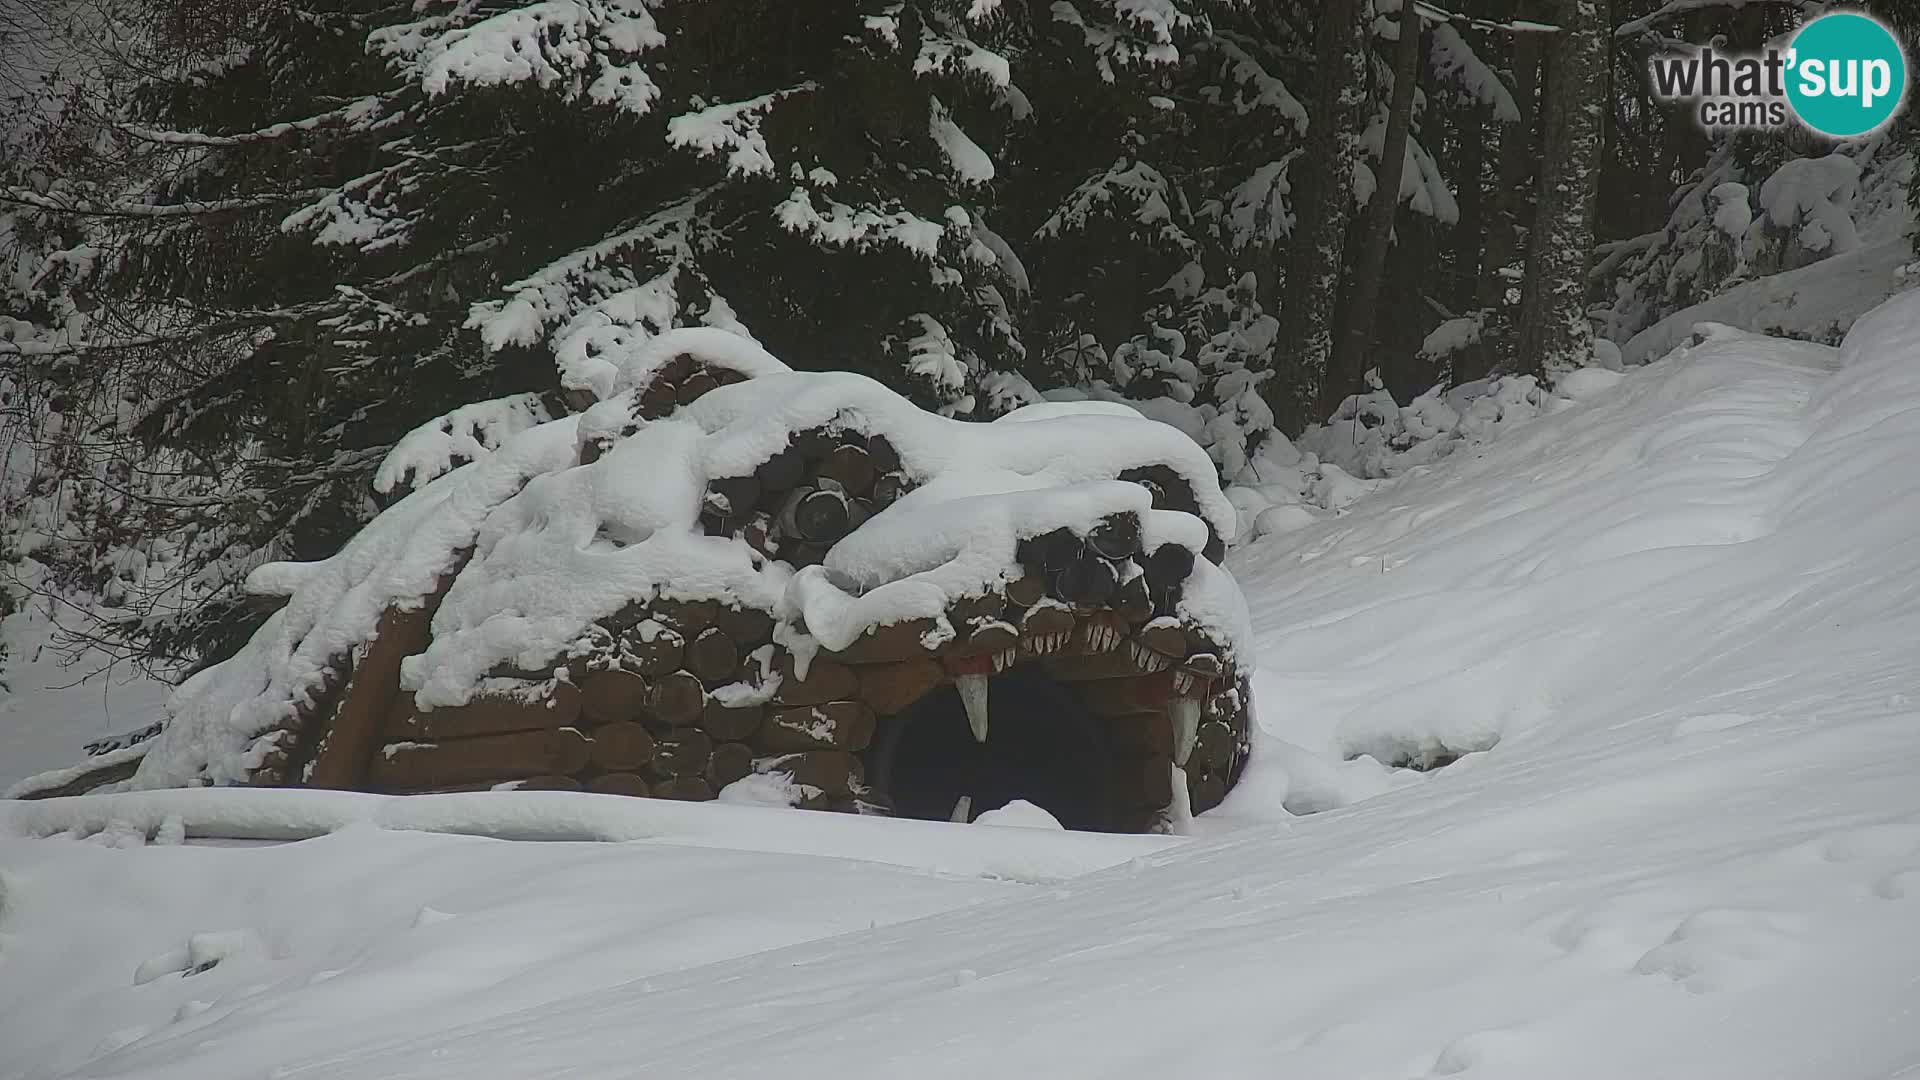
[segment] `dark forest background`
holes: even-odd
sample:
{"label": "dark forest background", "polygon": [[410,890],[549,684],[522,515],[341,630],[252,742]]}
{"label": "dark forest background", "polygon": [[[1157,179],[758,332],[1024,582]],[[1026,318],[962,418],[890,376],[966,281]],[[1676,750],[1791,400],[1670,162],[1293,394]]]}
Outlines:
{"label": "dark forest background", "polygon": [[[1751,199],[1789,162],[1840,157],[1829,201],[1908,160],[1910,127],[1842,148],[1790,133],[1711,137],[1648,93],[1647,57],[1676,48],[1758,49],[1808,18],[1812,4],[1637,0],[674,0],[313,0],[0,0],[8,111],[0,178],[0,394],[11,554],[35,564],[14,583],[64,612],[71,643],[178,672],[229,655],[261,619],[238,583],[261,560],[324,558],[406,485],[375,481],[388,450],[425,423],[476,440],[592,402],[601,360],[671,325],[709,324],[747,331],[794,367],[861,371],[946,414],[985,420],[1059,390],[1131,401],[1196,433],[1230,479],[1274,432],[1290,437],[1381,388],[1398,399],[1503,374],[1549,381],[1582,364],[1618,362],[1619,344],[1664,316],[1751,279],[1831,252]],[[1753,223],[1743,240],[1724,224],[1735,195]],[[1875,9],[1913,33],[1916,14],[1891,0]]]}

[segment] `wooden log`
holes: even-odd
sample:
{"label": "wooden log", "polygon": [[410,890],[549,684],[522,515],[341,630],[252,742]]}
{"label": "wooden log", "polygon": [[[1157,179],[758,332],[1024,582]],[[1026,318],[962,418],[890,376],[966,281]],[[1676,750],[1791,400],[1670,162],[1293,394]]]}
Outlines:
{"label": "wooden log", "polygon": [[[78,776],[58,784],[25,792],[15,797],[25,800],[35,800],[83,795],[99,787],[123,781],[132,777],[139,767],[141,759],[137,757],[130,759],[92,768]],[[82,768],[88,768],[83,762]]]}
{"label": "wooden log", "polygon": [[755,474],[760,483],[764,498],[774,495],[782,495],[802,483],[805,475],[805,459],[797,448],[790,446],[774,454],[757,468]]}
{"label": "wooden log", "polygon": [[648,764],[648,773],[659,777],[703,776],[713,749],[712,739],[698,728],[676,728],[656,740],[654,756]]}
{"label": "wooden log", "polygon": [[633,722],[617,722],[603,725],[592,730],[590,759],[593,765],[604,770],[619,771],[638,769],[648,763],[654,755],[656,746],[654,738],[643,725]]}
{"label": "wooden log", "polygon": [[1118,561],[1127,559],[1139,553],[1141,542],[1141,527],[1138,515],[1131,512],[1123,512],[1104,517],[1087,535],[1087,545],[1105,559]]}
{"label": "wooden log", "polygon": [[1020,577],[1011,581],[1006,585],[1005,592],[1010,604],[1023,608],[1030,607],[1038,603],[1046,595],[1047,579],[1043,572],[1036,570],[1029,570]]}
{"label": "wooden log", "polygon": [[1195,779],[1191,779],[1189,785],[1189,793],[1192,812],[1197,814],[1212,810],[1223,802],[1228,790],[1224,778],[1217,774],[1208,774]]}
{"label": "wooden log", "polygon": [[1149,622],[1135,633],[1135,641],[1161,656],[1177,662],[1185,659],[1189,653],[1190,643],[1186,630],[1177,619],[1163,616]]}
{"label": "wooden log", "polygon": [[858,669],[859,688],[858,697],[877,714],[890,715],[905,709],[945,682],[946,674],[940,664],[931,659],[922,658],[864,666]]}
{"label": "wooden log", "polygon": [[630,600],[623,604],[615,613],[597,620],[598,625],[613,635],[622,635],[650,617],[652,607],[647,603]]}
{"label": "wooden log", "polygon": [[1078,557],[1083,549],[1084,542],[1069,529],[1059,528],[1032,540],[1038,567],[1053,573],[1064,569]]}
{"label": "wooden log", "polygon": [[796,675],[794,662],[790,654],[782,650],[778,659],[778,668],[783,678],[778,694],[780,701],[788,705],[807,705],[856,697],[859,690],[859,680],[853,669],[824,655],[816,655],[809,667],[804,681]]}
{"label": "wooden log", "polygon": [[700,631],[717,623],[720,604],[714,600],[690,600],[661,598],[654,603],[655,617],[677,631],[684,637],[690,639]]}
{"label": "wooden log", "polygon": [[818,789],[829,797],[845,797],[853,794],[855,789],[864,787],[864,769],[859,756],[845,751],[815,750],[755,759],[754,768],[757,773],[779,773],[789,775],[794,783]]}
{"label": "wooden log", "polygon": [[778,752],[824,749],[863,751],[871,742],[875,727],[875,712],[862,701],[839,701],[814,705],[784,708],[773,713],[762,728],[755,742],[763,749]]}
{"label": "wooden log", "polygon": [[752,772],[754,753],[753,748],[742,742],[722,742],[715,745],[707,767],[706,778],[715,793]]}
{"label": "wooden log", "polygon": [[1230,763],[1234,752],[1236,740],[1233,731],[1225,724],[1217,722],[1206,722],[1199,726],[1194,750],[1190,760],[1208,768],[1222,769]]}
{"label": "wooden log", "polygon": [[732,519],[742,519],[751,514],[760,497],[760,482],[754,475],[717,478],[710,481],[708,487],[708,499],[710,503],[717,497],[722,515]]}
{"label": "wooden log", "polygon": [[703,370],[699,370],[680,380],[676,388],[676,398],[678,403],[682,405],[690,404],[719,385],[718,381],[714,376]]}
{"label": "wooden log", "polygon": [[966,656],[992,655],[1013,649],[1018,645],[1020,636],[1014,626],[1003,621],[993,620],[980,623],[964,641],[953,649],[954,654]]}
{"label": "wooden log", "polygon": [[645,797],[651,795],[651,785],[645,778],[635,773],[623,772],[611,772],[597,776],[586,783],[585,789],[593,793],[639,797]]}
{"label": "wooden log", "polygon": [[829,545],[800,541],[783,545],[781,553],[782,558],[796,568],[817,565],[824,561],[825,555],[829,549]]}
{"label": "wooden log", "polygon": [[1074,558],[1067,566],[1056,573],[1052,590],[1062,599],[1083,610],[1104,606],[1112,596],[1118,584],[1118,573],[1115,564],[1088,549]]}
{"label": "wooden log", "polygon": [[578,697],[581,713],[591,720],[605,723],[638,720],[646,710],[650,699],[650,687],[642,675],[620,668],[591,672],[583,678]]}
{"label": "wooden log", "polygon": [[401,661],[427,647],[432,604],[407,612],[391,606],[380,616],[373,639],[355,668],[353,677],[306,777],[306,785],[314,788],[351,789],[359,786],[369,767],[386,720],[397,696]]}
{"label": "wooden log", "polygon": [[1146,574],[1136,566],[1131,567],[1132,576],[1128,577],[1129,567],[1124,565],[1120,571],[1121,579],[1108,606],[1131,624],[1143,623],[1153,616],[1154,604]]}
{"label": "wooden log", "polygon": [[699,678],[688,672],[679,671],[666,674],[654,681],[649,696],[649,712],[662,723],[673,726],[691,725],[701,716],[706,702],[705,689]]}
{"label": "wooden log", "polygon": [[623,656],[633,668],[642,674],[651,677],[662,676],[680,668],[684,654],[686,640],[682,634],[659,620],[650,618],[644,620],[621,636],[620,645]]}
{"label": "wooden log", "polygon": [[693,638],[686,651],[685,662],[686,669],[693,674],[705,685],[714,686],[732,682],[740,663],[740,651],[732,639],[717,626],[709,626]]}
{"label": "wooden log", "polygon": [[699,365],[695,357],[688,353],[679,353],[659,366],[652,374],[651,381],[656,383],[661,382],[677,384],[693,373]]}
{"label": "wooden log", "polygon": [[751,607],[721,607],[717,613],[715,625],[726,633],[736,646],[743,651],[749,651],[772,640],[774,620],[767,612]]}
{"label": "wooden log", "polygon": [[552,774],[547,774],[530,777],[518,782],[514,790],[525,791],[579,791],[585,787],[579,780],[572,777]]}
{"label": "wooden log", "polygon": [[669,415],[678,403],[677,389],[671,382],[656,377],[651,383],[641,390],[637,397],[634,409],[635,415],[645,420],[657,420]]}
{"label": "wooden log", "polygon": [[447,740],[435,743],[405,743],[388,745],[375,759],[369,774],[374,787],[389,790],[412,790],[484,780],[505,779],[532,774],[571,774],[588,765],[591,746],[586,736],[573,727],[553,730],[530,731]]}
{"label": "wooden log", "polygon": [[437,786],[419,790],[410,789],[402,794],[466,793],[499,790],[519,790],[517,781],[480,781],[471,783]]}
{"label": "wooden log", "polygon": [[[426,741],[566,727],[578,724],[582,709],[581,693],[569,684],[555,682],[548,696],[541,698],[509,693],[477,693],[466,705],[445,707],[423,712],[411,709],[401,723],[387,726],[386,741]],[[406,700],[410,703],[413,695],[407,693]]]}
{"label": "wooden log", "polygon": [[904,474],[899,472],[886,472],[876,477],[869,493],[869,500],[872,507],[876,512],[894,503],[909,490],[909,484]]}
{"label": "wooden log", "polygon": [[1225,556],[1225,546],[1223,538],[1217,532],[1210,521],[1207,526],[1208,530],[1208,539],[1202,553],[1205,558],[1216,565],[1220,565],[1223,561]]}
{"label": "wooden log", "polygon": [[852,516],[847,497],[844,493],[823,488],[816,488],[798,495],[792,503],[791,522],[793,533],[805,541],[829,546],[846,535],[852,526]]}
{"label": "wooden log", "polygon": [[999,591],[988,591],[976,596],[963,597],[950,602],[947,612],[950,621],[957,627],[964,622],[986,619],[999,619],[1004,615],[1006,607],[1006,597]]}
{"label": "wooden log", "polygon": [[918,618],[869,629],[845,649],[821,654],[841,663],[858,664],[889,662],[927,657],[932,651],[926,644],[938,630],[939,623],[933,618]]}
{"label": "wooden log", "polygon": [[[1182,669],[1197,676],[1212,680],[1221,679],[1225,671],[1225,667],[1218,654],[1210,651],[1197,651],[1187,657],[1182,665]],[[1198,635],[1189,634],[1189,643],[1197,648],[1202,644]]]}
{"label": "wooden log", "polygon": [[1139,484],[1154,494],[1154,508],[1192,512],[1197,509],[1197,503],[1187,482],[1177,471],[1165,464],[1155,464],[1127,470],[1120,473],[1118,479]]}
{"label": "wooden log", "polygon": [[1061,652],[1075,627],[1075,620],[1070,610],[1055,603],[1048,603],[1029,608],[1022,616],[1019,633],[1020,650],[1030,655],[1052,655]]}
{"label": "wooden log", "polygon": [[766,709],[759,705],[740,708],[727,708],[718,701],[710,699],[705,705],[699,726],[716,740],[750,740],[760,728],[765,718]]}
{"label": "wooden log", "polygon": [[739,536],[751,548],[762,557],[769,560],[777,559],[779,554],[777,542],[772,537],[772,518],[764,513],[758,513],[741,528]]}
{"label": "wooden log", "polygon": [[1182,585],[1191,574],[1195,564],[1195,554],[1189,549],[1177,543],[1165,543],[1147,555],[1142,563],[1150,588],[1168,588]]}
{"label": "wooden log", "polygon": [[865,446],[842,444],[830,451],[817,467],[815,474],[835,481],[846,495],[854,497],[865,496],[871,489],[878,473]]}
{"label": "wooden log", "polygon": [[681,776],[668,779],[652,785],[651,791],[652,797],[685,801],[706,801],[714,798],[715,793],[708,783],[704,776]]}
{"label": "wooden log", "polygon": [[888,438],[882,435],[873,435],[866,439],[865,446],[867,454],[875,469],[882,473],[898,472],[901,468],[902,462],[897,450]]}
{"label": "wooden log", "polygon": [[749,380],[749,376],[745,373],[729,367],[709,367],[709,371],[721,386],[730,385]]}
{"label": "wooden log", "polygon": [[812,428],[797,433],[793,439],[793,443],[808,462],[816,465],[834,450],[842,441],[838,435],[823,428]]}

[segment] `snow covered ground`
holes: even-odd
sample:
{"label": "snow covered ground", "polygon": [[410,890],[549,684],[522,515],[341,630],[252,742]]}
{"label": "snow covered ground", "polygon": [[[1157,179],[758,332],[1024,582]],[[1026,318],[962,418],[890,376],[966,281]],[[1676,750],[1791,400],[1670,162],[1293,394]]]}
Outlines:
{"label": "snow covered ground", "polygon": [[[190,836],[261,792],[184,792],[0,808],[0,834],[108,828],[91,839],[0,839],[0,1077],[668,1077],[1288,1076],[1342,1078],[1880,1078],[1920,1074],[1920,469],[1920,293],[1907,293],[1860,321],[1841,350],[1728,333],[1627,376],[1593,375],[1576,405],[1393,481],[1340,516],[1242,548],[1231,560],[1255,610],[1262,737],[1249,779],[1186,840],[873,821],[736,807],[678,807],[679,820],[616,826],[610,797],[555,795],[541,812],[621,843],[522,842],[375,827],[459,831],[479,795],[440,814],[364,798],[284,809],[291,828],[357,822],[315,839],[268,845],[138,845]],[[1356,752],[1406,760],[1479,750],[1436,772],[1392,770]],[[1021,851],[1025,873],[1002,873],[983,853]],[[763,850],[725,850],[735,824]],[[780,817],[765,835],[739,814]]]}

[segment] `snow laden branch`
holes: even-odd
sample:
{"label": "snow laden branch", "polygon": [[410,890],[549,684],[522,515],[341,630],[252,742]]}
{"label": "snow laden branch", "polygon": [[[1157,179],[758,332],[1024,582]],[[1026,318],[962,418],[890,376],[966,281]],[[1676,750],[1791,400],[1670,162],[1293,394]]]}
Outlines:
{"label": "snow laden branch", "polygon": [[669,121],[666,138],[669,144],[705,156],[726,152],[728,176],[772,175],[775,166],[761,129],[762,122],[774,106],[787,98],[816,90],[817,83],[808,82],[742,101],[723,103],[676,116]]}
{"label": "snow laden branch", "polygon": [[1273,109],[1291,124],[1296,134],[1304,134],[1308,125],[1308,116],[1305,108],[1280,78],[1269,73],[1256,57],[1233,41],[1220,36],[1210,44],[1225,61],[1225,75],[1239,85],[1234,100],[1236,111],[1243,115],[1259,109]]}
{"label": "snow laden branch", "polygon": [[923,37],[912,68],[916,76],[943,74],[973,75],[984,79],[996,89],[1005,90],[1011,86],[1011,64],[1006,58],[969,40],[927,33]]}
{"label": "snow laden branch", "polygon": [[1521,33],[1554,33],[1563,29],[1558,25],[1529,20],[1518,20],[1502,21],[1483,18],[1447,10],[1421,0],[1416,0],[1415,7],[1423,21],[1430,23],[1446,23],[1467,25],[1479,30]]}
{"label": "snow laden branch", "polygon": [[1495,119],[1502,123],[1517,123],[1522,115],[1508,87],[1493,68],[1482,60],[1464,36],[1449,23],[1441,23],[1433,27],[1430,37],[1430,62],[1437,78],[1453,87],[1465,100],[1491,107]]}
{"label": "snow laden branch", "polygon": [[1627,38],[1649,30],[1659,25],[1692,12],[1717,8],[1742,8],[1751,3],[1765,2],[1785,4],[1799,11],[1812,11],[1824,5],[1808,0],[1670,0],[1660,8],[1645,16],[1628,21],[1614,30],[1615,38]]}
{"label": "snow laden branch", "polygon": [[361,125],[380,118],[385,99],[377,94],[358,99],[343,107],[303,119],[274,124],[251,131],[224,135],[190,131],[171,131],[126,124],[119,125],[120,130],[137,139],[160,144],[219,148],[238,147],[277,140],[298,133],[308,132],[327,127]]}
{"label": "snow laden branch", "polygon": [[58,213],[97,217],[168,218],[247,211],[288,203],[319,199],[333,194],[332,189],[323,188],[209,201],[186,201],[174,203],[97,202],[86,199],[57,200],[26,188],[8,186],[0,188],[0,201],[18,204]]}
{"label": "snow laden branch", "polygon": [[658,0],[547,0],[489,14],[482,0],[461,0],[454,13],[376,31],[368,38],[372,49],[407,62],[415,79],[429,96],[442,95],[458,84],[481,87],[533,82],[571,102],[582,98],[638,116],[647,114],[662,91],[637,58],[667,42],[650,12]]}
{"label": "snow laden branch", "polygon": [[1178,63],[1180,56],[1175,37],[1198,28],[1199,21],[1171,0],[1116,0],[1110,5],[1114,17],[1110,22],[1088,17],[1080,8],[1096,6],[1083,0],[1079,6],[1069,0],[1055,0],[1050,9],[1053,21],[1080,30],[1085,47],[1094,53],[1096,68],[1104,82],[1116,82],[1116,68]]}

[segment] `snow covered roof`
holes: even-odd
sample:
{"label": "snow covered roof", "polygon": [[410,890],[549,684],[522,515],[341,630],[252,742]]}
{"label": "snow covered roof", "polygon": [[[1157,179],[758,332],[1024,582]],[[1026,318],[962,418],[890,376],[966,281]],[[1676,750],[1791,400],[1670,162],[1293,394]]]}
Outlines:
{"label": "snow covered roof", "polygon": [[1250,636],[1243,598],[1216,560],[1237,522],[1206,453],[1178,429],[1097,403],[1034,405],[987,424],[929,414],[874,380],[846,372],[795,373],[745,337],[709,327],[670,331],[603,365],[594,390],[604,398],[581,413],[544,421],[516,404],[513,423],[488,426],[467,410],[458,425],[428,425],[472,437],[405,439],[381,475],[432,478],[378,517],[329,560],[264,565],[249,578],[250,590],[289,598],[238,655],[184,683],[170,705],[171,722],[142,763],[135,787],[245,782],[295,715],[339,689],[345,657],[372,639],[387,609],[417,608],[442,591],[426,648],[403,661],[400,683],[423,709],[464,704],[497,672],[549,669],[588,648],[597,623],[635,602],[713,600],[774,615],[777,641],[804,665],[817,649],[842,650],[872,628],[920,619],[953,636],[946,614],[955,602],[1002,588],[1028,572],[1076,573],[1076,586],[1105,596],[1140,577],[1155,590],[1156,609],[1195,629],[1228,657]]}

